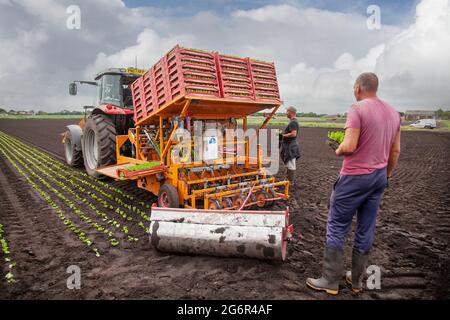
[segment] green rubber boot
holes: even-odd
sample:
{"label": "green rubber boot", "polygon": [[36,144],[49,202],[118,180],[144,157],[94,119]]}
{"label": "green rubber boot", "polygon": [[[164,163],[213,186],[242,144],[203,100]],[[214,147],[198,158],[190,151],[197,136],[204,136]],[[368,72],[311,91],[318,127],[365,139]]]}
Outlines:
{"label": "green rubber boot", "polygon": [[363,275],[366,269],[369,256],[369,252],[363,252],[353,247],[352,256],[352,270],[346,272],[345,278],[346,282],[352,289],[353,293],[360,293],[363,288]]}
{"label": "green rubber boot", "polygon": [[294,187],[295,185],[295,170],[293,170],[287,169],[287,179],[290,183],[290,187]]}
{"label": "green rubber boot", "polygon": [[307,286],[315,290],[321,291],[325,291],[326,293],[334,295],[338,294],[339,284],[340,280],[342,276],[343,268],[343,250],[341,249],[326,247],[324,253],[323,266],[322,277],[317,279],[309,278],[306,281]]}

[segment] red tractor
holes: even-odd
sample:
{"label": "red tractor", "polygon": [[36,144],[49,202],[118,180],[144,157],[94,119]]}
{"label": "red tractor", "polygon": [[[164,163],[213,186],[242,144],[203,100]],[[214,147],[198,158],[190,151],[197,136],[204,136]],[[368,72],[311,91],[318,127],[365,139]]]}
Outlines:
{"label": "red tractor", "polygon": [[[97,178],[102,178],[103,176],[97,173],[98,168],[116,163],[116,135],[127,134],[129,128],[134,128],[133,108],[131,88],[131,84],[145,72],[134,68],[110,68],[97,74],[94,81],[75,81],[69,84],[69,92],[72,96],[77,94],[77,83],[91,85],[98,87],[94,106],[88,106],[84,109],[93,109],[90,115],[81,120],[79,124],[69,125],[64,135],[63,141],[65,149],[65,157],[68,164],[75,167],[84,166],[88,174]],[[133,152],[131,143],[123,146],[121,151],[132,156]]]}

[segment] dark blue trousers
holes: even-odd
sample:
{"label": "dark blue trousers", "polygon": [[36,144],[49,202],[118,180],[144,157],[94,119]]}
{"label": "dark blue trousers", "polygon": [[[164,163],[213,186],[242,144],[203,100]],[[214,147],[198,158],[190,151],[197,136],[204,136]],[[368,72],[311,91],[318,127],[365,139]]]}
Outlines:
{"label": "dark blue trousers", "polygon": [[330,201],[330,207],[327,225],[326,241],[328,246],[341,249],[344,247],[345,239],[350,229],[353,217],[356,213],[357,219],[357,223],[354,241],[354,247],[360,251],[366,252],[371,250],[374,238],[377,212],[381,201],[382,195],[387,184],[387,169],[383,168],[366,175],[346,176],[340,175],[334,186]]}

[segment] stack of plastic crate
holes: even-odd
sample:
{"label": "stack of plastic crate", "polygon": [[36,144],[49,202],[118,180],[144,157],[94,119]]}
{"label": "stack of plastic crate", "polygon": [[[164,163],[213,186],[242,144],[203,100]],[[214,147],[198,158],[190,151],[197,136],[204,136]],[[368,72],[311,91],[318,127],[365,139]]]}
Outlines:
{"label": "stack of plastic crate", "polygon": [[154,102],[154,88],[151,76],[151,69],[145,73],[132,84],[133,101],[134,111],[134,118],[135,122],[139,121],[140,119],[144,118],[154,110],[156,109]]}
{"label": "stack of plastic crate", "polygon": [[249,67],[249,58],[243,58],[227,56],[216,53],[221,92],[223,98],[242,100],[255,100],[255,94],[251,77],[251,73]]}
{"label": "stack of plastic crate", "polygon": [[221,55],[217,52],[207,52],[195,49],[186,49],[177,45],[141,77],[136,80],[132,86],[135,119],[137,123],[154,111],[178,98],[185,97],[193,98],[197,97],[208,98],[223,98],[228,100],[249,101],[260,103],[277,104],[281,103],[274,64],[257,60]]}
{"label": "stack of plastic crate", "polygon": [[281,103],[275,68],[273,63],[266,62],[255,60],[248,58],[243,58],[227,56],[216,53],[216,57],[218,68],[219,80],[222,97],[233,100],[250,100],[258,102],[271,103]]}
{"label": "stack of plastic crate", "polygon": [[251,59],[249,59],[249,63],[251,72],[251,76],[253,84],[255,95],[255,100],[260,101],[270,101],[281,102],[280,99],[279,89],[277,79],[274,63],[270,63]]}
{"label": "stack of plastic crate", "polygon": [[221,97],[218,78],[215,54],[195,49],[189,49],[183,48],[177,45],[141,77],[134,82],[132,86],[133,97],[135,113],[135,122],[138,122],[154,111],[182,96],[188,96],[193,97],[197,96],[219,98]]}
{"label": "stack of plastic crate", "polygon": [[220,93],[217,72],[217,67],[214,54],[196,49],[188,49],[177,46],[166,55],[168,85],[169,93],[169,99],[173,100],[179,96],[189,95],[190,96],[202,96],[220,98]]}
{"label": "stack of plastic crate", "polygon": [[132,88],[134,112],[134,119],[137,123],[140,119],[144,118],[152,112],[159,109],[163,105],[168,102],[167,83],[164,70],[164,58],[159,61],[132,84]]}

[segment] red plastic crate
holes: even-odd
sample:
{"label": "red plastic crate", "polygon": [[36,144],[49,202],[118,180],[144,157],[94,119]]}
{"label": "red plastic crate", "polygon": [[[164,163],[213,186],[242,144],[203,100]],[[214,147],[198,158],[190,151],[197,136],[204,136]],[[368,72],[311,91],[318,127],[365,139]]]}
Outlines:
{"label": "red plastic crate", "polygon": [[221,85],[222,97],[234,100],[250,100],[271,103],[281,103],[275,68],[273,63],[259,61],[248,58],[240,58],[221,55],[217,53],[217,58],[219,67],[218,71]]}
{"label": "red plastic crate", "polygon": [[145,117],[155,109],[153,101],[153,96],[154,88],[151,80],[150,71],[147,71],[136,81],[132,85],[133,100],[134,112],[134,120],[136,121]]}
{"label": "red plastic crate", "polygon": [[274,63],[265,62],[249,59],[249,63],[252,75],[253,85],[255,92],[255,99],[257,100],[280,101],[280,97],[279,90],[275,68]]}
{"label": "red plastic crate", "polygon": [[132,86],[135,122],[138,122],[163,106],[182,96],[198,97],[224,98],[228,100],[247,101],[275,104],[281,104],[274,64],[250,59],[221,55],[217,52],[207,52],[194,49],[186,49],[177,45],[141,77],[136,80]]}
{"label": "red plastic crate", "polygon": [[169,95],[170,99],[174,99],[181,95],[197,96],[208,96],[220,98],[220,94],[216,63],[214,54],[197,50],[182,48],[177,46],[166,55],[167,61],[166,69],[167,71]]}
{"label": "red plastic crate", "polygon": [[219,74],[222,97],[229,99],[248,100],[255,100],[255,94],[250,71],[248,58],[242,58],[226,56],[216,53],[216,57],[218,68],[218,74]]}

